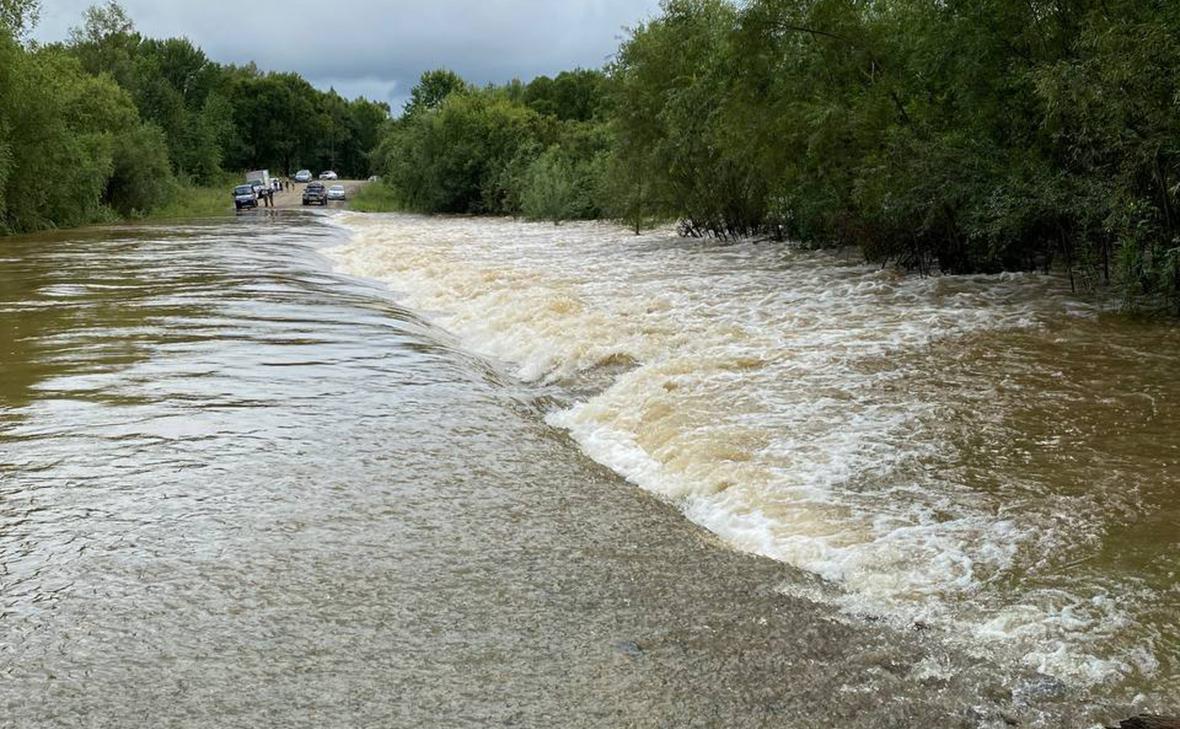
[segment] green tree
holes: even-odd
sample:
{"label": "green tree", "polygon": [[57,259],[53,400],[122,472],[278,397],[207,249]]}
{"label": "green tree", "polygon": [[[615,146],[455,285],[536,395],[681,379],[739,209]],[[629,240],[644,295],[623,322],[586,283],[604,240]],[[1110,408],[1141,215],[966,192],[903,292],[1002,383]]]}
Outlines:
{"label": "green tree", "polygon": [[40,16],[41,5],[39,0],[0,0],[0,33],[6,33],[11,39],[22,40],[36,25]]}
{"label": "green tree", "polygon": [[523,88],[523,102],[541,115],[553,116],[562,120],[589,121],[603,112],[608,82],[605,74],[596,70],[578,69],[573,71],[563,71],[552,79],[546,76],[539,76]]}
{"label": "green tree", "polygon": [[393,128],[380,147],[385,178],[411,208],[431,212],[496,213],[515,212],[511,203],[519,194],[507,181],[513,178],[505,172],[515,163],[519,163],[521,150],[533,148],[539,129],[539,117],[529,109],[487,92],[472,92],[448,96],[436,110],[409,115]]}
{"label": "green tree", "polygon": [[7,128],[8,152],[3,228],[14,232],[80,224],[104,217],[107,213],[108,184],[114,172],[118,136],[139,126],[139,117],[129,96],[108,78],[91,76],[83,71],[77,60],[55,48],[31,53],[16,51],[6,59],[2,96],[21,99],[21,104],[0,106],[0,126]]}
{"label": "green tree", "polygon": [[124,88],[132,87],[136,78],[134,64],[136,51],[142,39],[135,31],[134,24],[123,8],[115,0],[111,0],[105,5],[92,5],[84,12],[82,25],[72,28],[70,32],[70,47],[73,54],[80,59],[84,68],[92,74],[108,73]]}
{"label": "green tree", "polygon": [[411,91],[410,99],[406,104],[403,111],[403,116],[412,117],[421,113],[438,108],[449,96],[468,92],[470,89],[464,80],[457,74],[447,69],[436,69],[422,73],[418,82]]}
{"label": "green tree", "polygon": [[170,163],[165,135],[154,125],[143,123],[116,136],[112,150],[113,167],[104,198],[115,211],[124,216],[140,215],[148,212],[167,201],[172,191]]}
{"label": "green tree", "polygon": [[522,200],[522,211],[530,218],[550,220],[557,224],[576,215],[576,209],[579,203],[578,196],[579,191],[574,166],[568,158],[562,154],[559,147],[555,146],[547,150],[533,162],[529,169]]}

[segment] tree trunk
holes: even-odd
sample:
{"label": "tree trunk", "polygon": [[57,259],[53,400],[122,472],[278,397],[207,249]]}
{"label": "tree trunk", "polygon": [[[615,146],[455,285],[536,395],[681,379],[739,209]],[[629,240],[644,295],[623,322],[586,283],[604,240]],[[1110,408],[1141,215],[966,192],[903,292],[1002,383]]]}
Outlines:
{"label": "tree trunk", "polygon": [[1167,174],[1160,158],[1158,149],[1155,156],[1156,175],[1160,190],[1162,207],[1169,240],[1174,230],[1174,223],[1171,205],[1167,183]]}

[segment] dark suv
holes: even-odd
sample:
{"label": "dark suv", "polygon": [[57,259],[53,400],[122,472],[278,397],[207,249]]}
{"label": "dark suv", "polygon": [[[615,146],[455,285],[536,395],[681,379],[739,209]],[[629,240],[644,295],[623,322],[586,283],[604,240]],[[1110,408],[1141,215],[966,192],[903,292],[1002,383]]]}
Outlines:
{"label": "dark suv", "polygon": [[232,193],[235,205],[235,209],[239,211],[245,207],[253,208],[257,208],[258,204],[256,191],[252,185],[247,184],[235,187]]}
{"label": "dark suv", "polygon": [[315,203],[326,206],[328,202],[328,195],[324,185],[319,182],[311,182],[305,187],[302,198],[302,204],[305,206]]}

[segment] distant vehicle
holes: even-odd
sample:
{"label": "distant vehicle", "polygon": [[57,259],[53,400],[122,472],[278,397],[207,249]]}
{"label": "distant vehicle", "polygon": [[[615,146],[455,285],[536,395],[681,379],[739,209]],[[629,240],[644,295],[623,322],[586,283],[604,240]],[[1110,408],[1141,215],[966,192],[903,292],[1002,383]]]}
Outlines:
{"label": "distant vehicle", "polygon": [[323,184],[319,182],[310,182],[303,191],[302,204],[306,206],[314,203],[322,206],[326,206],[328,202],[328,193]]}
{"label": "distant vehicle", "polygon": [[337,180],[338,176],[336,172],[329,170],[327,171],[323,171],[319,176],[319,180]]}
{"label": "distant vehicle", "polygon": [[235,209],[240,211],[244,208],[258,208],[258,195],[253,185],[249,184],[241,185],[235,187],[232,193],[235,205]]}
{"label": "distant vehicle", "polygon": [[270,176],[268,170],[256,170],[247,172],[245,178],[248,184],[258,187],[259,191],[272,189],[272,181]]}
{"label": "distant vehicle", "polygon": [[380,176],[377,175],[373,175],[368,178],[369,183],[370,182],[376,182],[380,181]]}
{"label": "distant vehicle", "polygon": [[333,185],[328,190],[328,200],[340,200],[342,201],[346,199],[346,192],[344,186],[340,185]]}
{"label": "distant vehicle", "polygon": [[308,170],[304,169],[297,172],[294,177],[294,180],[299,183],[305,183],[310,182],[313,178],[312,173]]}

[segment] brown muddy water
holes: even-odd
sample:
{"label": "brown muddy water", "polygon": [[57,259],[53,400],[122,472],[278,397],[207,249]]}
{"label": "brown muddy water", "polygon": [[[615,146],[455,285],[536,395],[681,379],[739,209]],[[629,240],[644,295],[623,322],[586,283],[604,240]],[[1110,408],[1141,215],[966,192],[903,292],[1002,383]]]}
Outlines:
{"label": "brown muddy water", "polygon": [[0,727],[167,727],[905,727],[1092,726],[1144,710],[1179,712],[1179,334],[1165,325],[1128,323],[1067,296],[1058,281],[1030,276],[920,280],[871,269],[839,256],[687,241],[659,232],[635,238],[607,225],[526,225],[506,221],[293,213],[178,226],[136,226],[7,239],[0,245]]}

